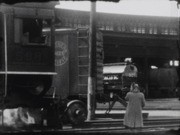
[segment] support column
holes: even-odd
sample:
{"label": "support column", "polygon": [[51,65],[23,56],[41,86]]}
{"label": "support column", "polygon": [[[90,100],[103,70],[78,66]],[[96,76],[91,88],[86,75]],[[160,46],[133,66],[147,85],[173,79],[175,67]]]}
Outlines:
{"label": "support column", "polygon": [[89,66],[88,83],[88,87],[87,104],[88,114],[87,119],[88,121],[93,119],[95,116],[95,96],[96,80],[96,2],[91,2],[90,20],[89,31]]}

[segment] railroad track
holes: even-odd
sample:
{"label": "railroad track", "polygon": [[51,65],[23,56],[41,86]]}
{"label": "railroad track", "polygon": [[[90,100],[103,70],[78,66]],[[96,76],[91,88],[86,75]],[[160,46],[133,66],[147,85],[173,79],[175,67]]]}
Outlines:
{"label": "railroad track", "polygon": [[[121,135],[126,134],[136,134],[140,135],[142,134],[151,135],[155,134],[153,135],[177,135],[179,134],[177,134],[180,127],[180,119],[153,119],[151,120],[144,120],[144,127],[141,129],[128,129],[124,128],[122,120],[101,120],[86,122],[82,125],[80,126],[72,127],[71,125],[67,125],[62,128],[64,129],[45,128],[38,128],[24,129],[8,130],[0,131],[0,134],[4,134],[4,135],[8,134],[12,134],[35,135],[43,135],[70,134],[96,134],[94,133],[103,134],[108,134],[121,133]],[[170,132],[173,132],[173,134],[172,133],[170,134]]]}
{"label": "railroad track", "polygon": [[[108,119],[110,120],[106,119],[108,120],[96,120],[88,122],[85,122],[83,125],[83,127],[104,127],[102,126],[107,127],[113,127],[111,126],[116,127],[123,126],[123,120],[121,119],[117,120],[119,119]],[[180,117],[179,119],[173,118],[174,119],[170,118],[168,119],[145,119],[144,122],[144,126],[148,126],[152,125],[153,126],[158,125],[162,125],[179,124],[180,126]]]}

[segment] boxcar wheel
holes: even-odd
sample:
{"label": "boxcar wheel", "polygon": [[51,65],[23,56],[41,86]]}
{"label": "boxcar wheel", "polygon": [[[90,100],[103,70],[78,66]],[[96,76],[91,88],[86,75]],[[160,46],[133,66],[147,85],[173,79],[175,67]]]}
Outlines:
{"label": "boxcar wheel", "polygon": [[87,112],[86,105],[82,102],[78,100],[74,100],[74,101],[69,102],[67,106],[66,114],[68,118],[73,125],[79,125],[83,123],[86,119],[87,115]]}

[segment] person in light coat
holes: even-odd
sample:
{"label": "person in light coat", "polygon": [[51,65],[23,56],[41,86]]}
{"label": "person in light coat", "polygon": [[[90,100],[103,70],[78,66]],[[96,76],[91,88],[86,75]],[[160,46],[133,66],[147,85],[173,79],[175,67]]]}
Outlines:
{"label": "person in light coat", "polygon": [[125,99],[126,100],[128,101],[128,104],[126,108],[126,112],[124,118],[124,123],[123,123],[126,128],[139,128],[143,127],[143,120],[142,113],[142,109],[145,105],[145,101],[144,94],[141,92],[140,91],[138,84],[134,83],[131,84],[130,92],[127,93]]}

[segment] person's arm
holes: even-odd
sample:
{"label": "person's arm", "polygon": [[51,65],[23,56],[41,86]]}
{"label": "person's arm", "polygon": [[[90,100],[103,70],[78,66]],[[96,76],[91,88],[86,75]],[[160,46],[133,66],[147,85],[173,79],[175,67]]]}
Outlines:
{"label": "person's arm", "polygon": [[142,94],[142,107],[146,106],[145,105],[145,98],[143,92]]}
{"label": "person's arm", "polygon": [[128,102],[129,98],[129,92],[128,92],[125,97],[125,101],[126,99]]}

